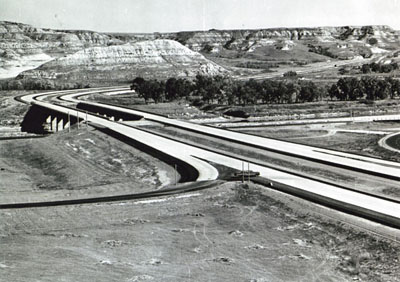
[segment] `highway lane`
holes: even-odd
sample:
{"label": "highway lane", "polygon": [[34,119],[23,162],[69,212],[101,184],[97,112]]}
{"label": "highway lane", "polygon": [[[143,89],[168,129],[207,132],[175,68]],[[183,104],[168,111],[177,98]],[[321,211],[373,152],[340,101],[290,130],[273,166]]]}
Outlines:
{"label": "highway lane", "polygon": [[[250,169],[260,172],[260,176],[265,178],[277,188],[281,187],[282,190],[289,189],[294,193],[315,201],[336,206],[343,210],[400,228],[400,204],[353,191],[346,190],[331,184],[322,183],[317,181],[259,165],[250,162]],[[178,142],[173,140],[148,133],[121,123],[112,121],[88,113],[88,121],[101,125],[135,140],[146,145],[176,157],[196,168],[199,172],[199,176],[198,180],[210,180],[218,178],[218,173],[215,168],[205,161],[211,162],[238,170],[241,170],[245,160],[228,156]],[[71,112],[71,109],[41,101],[35,101],[35,97],[43,94],[34,94],[25,99],[25,100],[53,110],[65,113]],[[75,93],[71,95],[75,96],[83,93]],[[202,126],[202,130],[211,128]],[[148,115],[148,114],[139,112],[143,115]],[[184,126],[188,126],[186,122]]]}
{"label": "highway lane", "polygon": [[[301,176],[348,189],[360,192],[364,192],[385,197],[400,199],[397,195],[389,196],[384,191],[394,191],[399,188],[399,181],[389,179],[344,168],[328,165],[330,164],[316,163],[315,161],[299,158],[295,156],[281,154],[277,152],[270,151],[251,146],[240,144],[190,131],[170,126],[142,126],[140,121],[138,127],[143,130],[173,139],[181,142],[238,158],[246,159],[247,161],[293,174],[296,174]],[[126,124],[134,125],[138,122],[126,122]]]}
{"label": "highway lane", "polygon": [[[141,131],[137,129],[118,123],[90,114],[77,110],[73,110],[59,105],[55,105],[48,102],[38,101],[34,99],[40,96],[42,101],[46,95],[52,95],[55,93],[53,92],[43,94],[32,94],[21,98],[23,101],[50,109],[55,111],[73,116],[79,115],[81,119],[84,118],[89,122],[101,125],[112,130],[117,133],[124,135],[141,143],[180,160],[194,167],[199,172],[198,181],[213,180],[217,179],[218,175],[218,171],[206,162],[191,156],[188,152],[189,150],[181,144],[172,140]],[[86,91],[83,93],[96,93],[100,90],[94,91]]]}
{"label": "highway lane", "polygon": [[[320,148],[304,145],[263,137],[207,126],[187,122],[179,120],[172,119],[162,116],[144,112],[111,105],[85,101],[88,104],[95,105],[136,115],[142,116],[146,119],[181,128],[221,138],[235,142],[239,142],[244,144],[251,145],[285,154],[288,154],[338,166],[357,170],[372,174],[391,178],[396,180],[400,179],[400,163],[369,157]],[[74,93],[72,94],[62,95],[61,99],[66,101],[78,103],[81,102],[78,97],[86,94]]]}
{"label": "highway lane", "polygon": [[311,124],[324,123],[337,123],[360,122],[387,121],[396,121],[400,120],[400,114],[392,114],[388,115],[365,116],[349,117],[332,117],[328,118],[308,119],[291,120],[271,121],[251,121],[238,123],[218,122],[213,123],[214,126],[222,126],[225,128],[253,127],[272,126],[295,125]]}

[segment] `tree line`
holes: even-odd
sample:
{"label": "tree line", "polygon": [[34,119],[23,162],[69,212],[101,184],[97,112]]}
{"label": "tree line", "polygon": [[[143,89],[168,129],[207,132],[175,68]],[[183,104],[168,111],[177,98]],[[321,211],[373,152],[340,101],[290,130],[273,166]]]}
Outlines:
{"label": "tree line", "polygon": [[396,79],[392,78],[388,78],[382,79],[371,77],[364,77],[360,79],[354,77],[340,78],[338,82],[332,85],[331,86],[328,92],[331,99],[335,99],[343,101],[353,101],[358,99],[377,100],[382,100],[382,99],[400,97],[400,81]]}
{"label": "tree line", "polygon": [[399,69],[399,66],[396,62],[388,64],[382,64],[374,62],[373,63],[367,64],[363,64],[361,67],[361,69],[362,73],[367,74],[372,72],[377,73],[389,73],[395,70]]}
{"label": "tree line", "polygon": [[154,79],[147,80],[141,77],[135,78],[132,83],[131,89],[136,91],[146,102],[152,100],[157,103],[161,101],[172,101],[181,98],[187,98],[196,99],[198,103],[207,103],[230,104],[230,105],[239,104],[276,103],[295,103],[310,102],[323,99],[327,94],[327,88],[318,86],[311,81],[294,80],[286,81],[279,81],[271,80],[257,81],[253,79],[246,81],[238,81],[234,80],[229,77],[217,76],[212,77],[201,75],[197,75],[193,81],[185,78],[170,78],[165,81],[161,81]]}
{"label": "tree line", "polygon": [[0,81],[0,90],[60,90],[75,89],[90,88],[90,83],[76,82],[75,83],[69,82],[61,83],[57,83],[53,80],[35,79],[10,79],[8,80]]}
{"label": "tree line", "polygon": [[309,80],[296,80],[292,79],[286,80],[269,80],[257,81],[253,79],[246,81],[236,81],[228,77],[216,76],[214,77],[199,75],[193,80],[189,80],[185,78],[170,78],[165,81],[161,81],[154,79],[147,80],[137,76],[130,87],[135,90],[147,102],[151,99],[157,103],[163,101],[172,101],[177,99],[184,98],[195,100],[197,104],[210,103],[237,105],[255,104],[262,103],[266,104],[273,103],[298,103],[319,101],[328,98],[332,100],[349,101],[353,101],[358,99],[377,100],[400,97],[400,80],[389,77],[384,79],[372,77],[365,77],[361,78],[353,77],[340,78],[337,82],[329,86],[321,86]]}

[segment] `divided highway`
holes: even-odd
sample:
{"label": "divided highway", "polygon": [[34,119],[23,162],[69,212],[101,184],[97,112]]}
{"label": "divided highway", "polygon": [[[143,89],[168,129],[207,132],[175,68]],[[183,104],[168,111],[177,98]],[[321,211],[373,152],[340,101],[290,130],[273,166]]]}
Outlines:
{"label": "divided highway", "polygon": [[[325,149],[262,137],[247,134],[218,128],[191,123],[162,116],[122,107],[85,101],[85,103],[136,115],[142,116],[146,119],[204,134],[213,136],[227,140],[252,145],[261,148],[286,154],[289,154],[321,162],[366,172],[380,175],[394,179],[400,180],[400,163],[393,162],[369,157]],[[61,100],[77,103],[81,102],[78,97],[87,94],[83,93],[75,93],[61,96]]]}
{"label": "divided highway", "polygon": [[[109,105],[85,101],[84,102],[123,112],[142,116],[146,119],[151,120],[224,139],[265,149],[303,157],[318,162],[322,162],[350,169],[357,170],[393,179],[399,179],[400,173],[400,164],[393,162],[302,145],[266,138],[185,122],[135,110]],[[317,202],[395,227],[400,228],[400,204],[395,201],[391,201],[344,189],[340,187],[284,172],[250,162],[251,169],[260,172],[260,176],[267,179],[267,183],[280,190],[292,193]],[[218,164],[238,170],[242,170],[243,159],[237,158],[186,144],[134,128],[123,123],[111,121],[93,114],[87,114],[87,121],[100,125],[154,149],[179,159],[193,167],[198,171],[198,180],[210,180],[218,178],[218,172],[209,162]],[[38,105],[56,111],[67,114],[76,115],[76,110],[72,111],[68,107],[57,105],[45,100],[50,96],[60,96],[65,101],[76,103],[80,102],[77,98],[83,95],[105,91],[121,91],[125,88],[104,88],[76,91],[53,92],[42,94],[34,94],[21,97],[22,101]],[[81,118],[85,116],[81,113]]]}

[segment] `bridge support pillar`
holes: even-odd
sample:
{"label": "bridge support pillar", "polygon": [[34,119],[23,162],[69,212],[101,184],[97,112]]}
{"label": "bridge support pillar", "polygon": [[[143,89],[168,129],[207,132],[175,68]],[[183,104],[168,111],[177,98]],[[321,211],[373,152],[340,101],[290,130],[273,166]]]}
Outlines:
{"label": "bridge support pillar", "polygon": [[64,122],[63,118],[60,118],[60,119],[57,124],[57,131],[62,131],[64,127]]}
{"label": "bridge support pillar", "polygon": [[66,121],[66,123],[64,125],[64,129],[66,129],[70,128],[70,121]]}
{"label": "bridge support pillar", "polygon": [[54,117],[51,121],[51,131],[53,132],[57,132],[57,117]]}

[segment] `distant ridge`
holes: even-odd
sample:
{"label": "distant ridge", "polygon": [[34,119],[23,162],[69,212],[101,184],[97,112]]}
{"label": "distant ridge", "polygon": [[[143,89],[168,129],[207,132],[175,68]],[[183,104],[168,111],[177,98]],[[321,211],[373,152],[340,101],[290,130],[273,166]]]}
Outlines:
{"label": "distant ridge", "polygon": [[[171,32],[167,33],[106,33],[83,30],[56,30],[7,21],[0,21],[0,78],[14,77],[21,73],[20,77],[44,77],[51,79],[62,77],[69,79],[80,76],[69,62],[74,62],[75,66],[84,66],[85,72],[83,77],[103,79],[112,79],[112,74],[105,74],[111,70],[121,79],[130,79],[131,75],[141,74],[147,76],[162,77],[166,75],[181,76],[192,76],[198,73],[207,73],[212,75],[226,73],[225,68],[235,71],[236,66],[257,67],[285,65],[299,65],[332,60],[347,60],[357,58],[371,58],[377,54],[400,50],[400,32],[385,25],[324,27],[245,29]],[[162,50],[156,50],[151,48],[168,48],[168,57],[156,68],[150,67],[153,54],[162,54]],[[146,54],[146,47],[138,47],[141,41],[171,40],[177,43],[159,44],[148,43],[149,50]],[[178,57],[187,52],[183,48],[190,48],[192,61]],[[24,73],[24,71],[38,68],[36,72]],[[107,61],[109,65],[101,64],[100,60]],[[115,72],[116,68],[122,72]],[[137,53],[142,48],[143,52]],[[216,62],[224,67],[218,66]]]}

